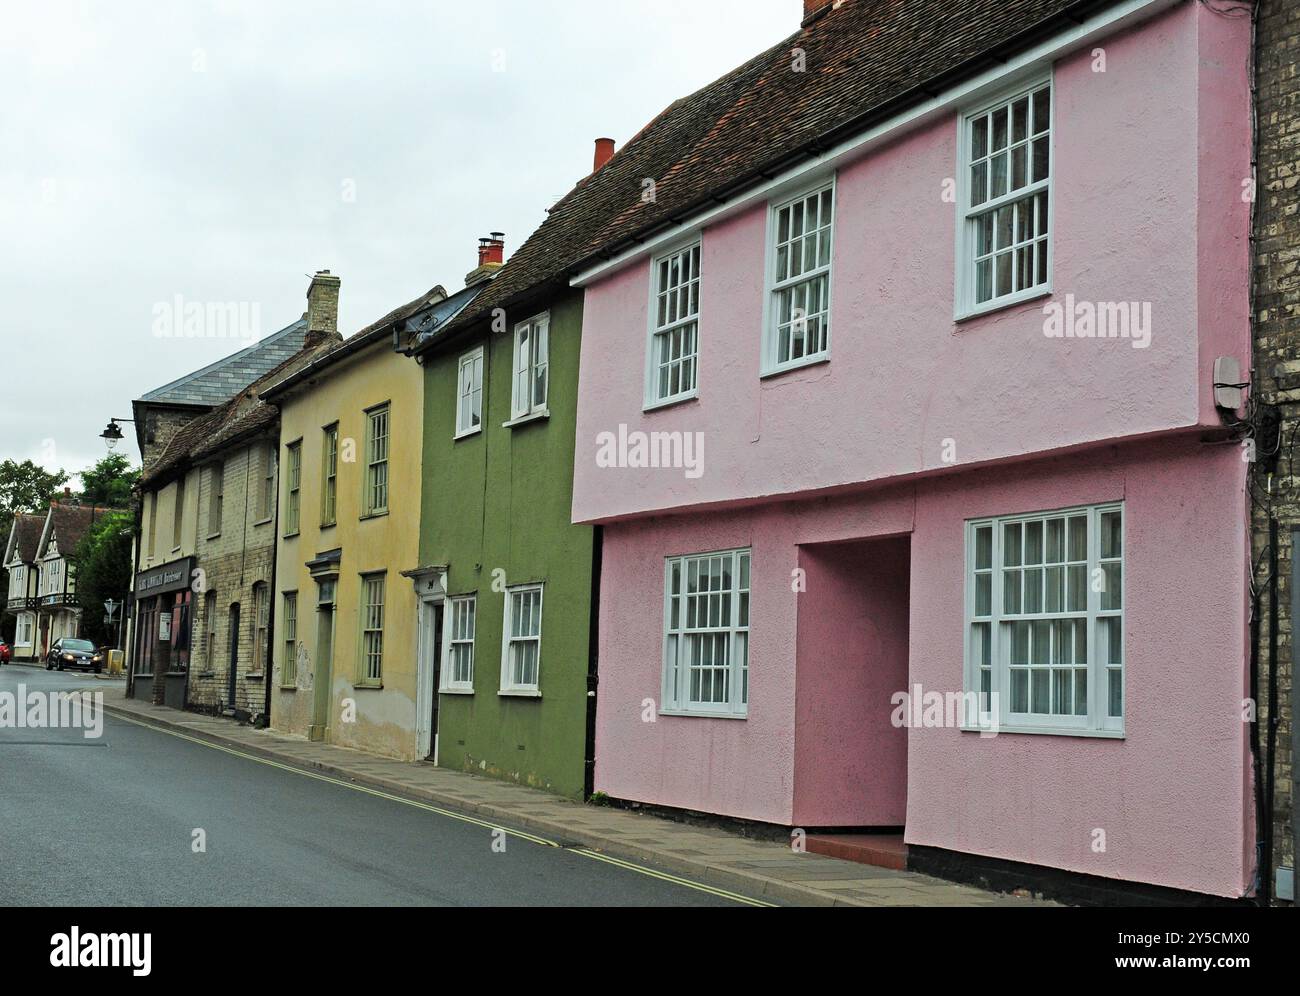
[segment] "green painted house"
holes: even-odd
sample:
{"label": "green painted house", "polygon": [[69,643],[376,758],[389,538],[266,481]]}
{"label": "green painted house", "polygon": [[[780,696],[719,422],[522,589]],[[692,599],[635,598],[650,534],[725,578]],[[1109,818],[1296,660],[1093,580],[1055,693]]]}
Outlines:
{"label": "green painted house", "polygon": [[398,334],[425,372],[420,568],[404,572],[414,583],[420,606],[418,736],[421,752],[441,766],[508,779],[577,799],[589,792],[594,670],[593,593],[598,573],[598,538],[592,527],[570,524],[583,294],[564,285],[528,286],[507,298],[498,290],[514,263],[501,267],[502,243],[497,234],[480,244],[480,265],[466,277],[474,301],[449,318],[420,312],[407,319]]}

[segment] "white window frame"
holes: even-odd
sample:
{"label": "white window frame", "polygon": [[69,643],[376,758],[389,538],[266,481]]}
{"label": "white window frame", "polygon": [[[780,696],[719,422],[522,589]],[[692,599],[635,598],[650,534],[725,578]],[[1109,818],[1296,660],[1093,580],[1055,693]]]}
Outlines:
{"label": "white window frame", "polygon": [[[752,611],[753,556],[751,547],[673,556],[665,558],[661,690],[660,714],[745,719],[748,712],[748,676],[751,645],[749,636]],[[715,627],[687,627],[687,580],[690,563],[730,557],[731,587],[724,592],[730,595],[730,617]],[[690,697],[690,666],[680,652],[686,635],[709,635],[726,636],[728,651],[728,698],[726,703],[692,701]],[[681,572],[677,626],[673,627],[674,567]],[[742,557],[746,563],[744,573],[748,574],[749,587],[742,586]],[[742,613],[742,595],[746,597]]]}
{"label": "white window frame", "polygon": [[[1032,75],[957,114],[958,134],[956,256],[954,288],[954,319],[959,321],[1052,294],[1054,230],[1055,116],[1057,103],[1053,73],[1049,70]],[[1032,141],[1035,135],[1031,107],[1026,139],[1026,170],[1031,183],[999,197],[991,197],[977,206],[971,206],[971,124],[974,119],[1014,102],[1044,86],[1048,89],[1049,109],[1047,128],[1048,155],[1047,178],[1041,181],[1032,182]],[[1034,197],[1045,192],[1047,208],[1046,241],[1046,280],[1020,290],[1011,293],[976,302],[976,243],[978,219],[997,208]],[[1010,121],[1008,127],[1008,149],[1015,144]],[[996,287],[996,267],[990,278]],[[1041,236],[1034,232],[1030,246]],[[1011,167],[1009,158],[1008,187],[1011,181]],[[1014,230],[1011,243],[1018,244]]]}
{"label": "white window frame", "polygon": [[[454,439],[459,439],[481,432],[484,414],[483,407],[483,384],[485,368],[485,353],[483,345],[479,345],[461,356],[458,363],[457,386],[455,405],[455,427]],[[467,396],[470,401],[470,419],[468,424],[462,420],[462,403]],[[474,395],[478,396],[478,423],[472,422]],[[477,371],[477,387],[473,382]]]}
{"label": "white window frame", "polygon": [[264,675],[267,662],[272,651],[268,641],[270,629],[270,590],[266,581],[259,581],[252,585],[253,607],[253,666],[250,674]]}
{"label": "white window frame", "polygon": [[[702,244],[702,237],[698,233],[651,259],[649,287],[650,295],[647,317],[647,339],[644,410],[672,405],[698,396],[699,363]],[[659,394],[660,353],[659,344],[662,337],[680,333],[684,336],[688,327],[694,325],[694,346],[691,353],[683,352],[674,362],[685,368],[688,364],[693,376],[691,385],[674,393]],[[690,313],[679,313],[675,319],[658,322],[660,296],[679,292],[684,285],[689,306],[693,284],[695,307]],[[665,287],[661,279],[661,268],[682,256],[694,259],[694,276],[670,288]]]}
{"label": "white window frame", "polygon": [[[1123,500],[1068,508],[967,520],[965,524],[964,625],[964,690],[968,696],[980,696],[982,649],[976,649],[976,624],[987,624],[989,631],[990,691],[996,694],[997,717],[980,701],[978,720],[963,709],[963,729],[1005,732],[1121,738],[1125,735],[1125,715],[1128,700],[1125,646],[1127,642],[1125,576],[1127,572],[1128,546]],[[1087,610],[1007,614],[1004,610],[1004,526],[1020,523],[1023,544],[1023,523],[1081,515],[1087,517],[1086,561],[1083,565]],[[1056,619],[1081,619],[1086,627],[1088,704],[1086,715],[1072,715],[1013,712],[1010,685],[1011,622],[1042,622]],[[1100,523],[1103,514],[1112,512],[1120,515],[1120,557],[1104,561],[1120,565],[1119,609],[1105,608],[1095,582],[1102,568]],[[1121,716],[1109,716],[1109,674],[1112,664],[1102,656],[1103,622],[1107,618],[1120,619],[1120,662],[1112,667],[1118,670],[1121,694]],[[976,571],[976,532],[983,527],[992,527],[991,568]],[[976,615],[976,573],[991,574],[990,614]],[[1068,522],[1062,542],[1068,543]],[[1047,542],[1044,526],[1044,566]],[[1049,669],[1049,685],[1054,681]]]}
{"label": "white window frame", "polygon": [[[831,302],[834,285],[833,272],[835,221],[838,214],[837,174],[830,174],[768,203],[764,274],[763,326],[760,365],[760,376],[767,376],[830,360],[831,346]],[[779,218],[781,211],[811,197],[820,195],[828,190],[831,194],[831,219],[827,260],[795,277],[778,280],[775,273],[779,258],[778,248]],[[819,351],[781,362],[778,358],[779,346],[777,299],[782,292],[823,276],[827,282],[824,318],[825,346]]]}
{"label": "white window frame", "polygon": [[[549,415],[549,312],[543,312],[517,324],[513,336],[511,379],[511,420],[506,425],[525,420]],[[534,388],[538,367],[544,370],[544,396],[539,403],[534,396]],[[526,332],[534,333],[529,340],[529,354],[526,361],[521,357],[521,340]],[[521,377],[523,373],[527,375],[527,395],[521,398]],[[541,349],[535,349],[533,344],[539,341],[540,332]]]}
{"label": "white window frame", "polygon": [[[503,622],[501,672],[499,694],[532,697],[540,697],[540,679],[542,659],[542,623],[544,596],[544,583],[526,583],[506,587],[505,592]],[[511,671],[510,651],[512,643],[535,639],[537,646],[537,680],[532,683],[514,683]],[[537,591],[537,634],[524,637],[512,638],[514,595]]]}
{"label": "white window frame", "polygon": [[[446,607],[443,624],[445,635],[440,691],[451,692],[472,692],[474,675],[474,650],[477,631],[477,613],[476,594],[449,597],[445,603]],[[459,648],[467,648],[468,658],[468,676],[458,680],[455,673],[455,651]],[[468,617],[468,636],[457,624],[465,621]]]}

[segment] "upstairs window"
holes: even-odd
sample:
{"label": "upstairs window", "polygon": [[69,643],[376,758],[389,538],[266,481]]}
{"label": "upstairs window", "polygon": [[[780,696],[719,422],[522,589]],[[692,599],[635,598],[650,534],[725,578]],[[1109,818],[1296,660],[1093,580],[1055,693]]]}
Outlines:
{"label": "upstairs window", "polygon": [[209,486],[208,519],[207,527],[209,536],[220,534],[222,527],[224,476],[224,465],[219,463],[213,465],[209,471]]}
{"label": "upstairs window", "polygon": [[268,652],[269,614],[270,604],[268,587],[265,582],[256,582],[252,588],[254,613],[254,631],[253,662],[252,673],[263,673]]}
{"label": "upstairs window", "polygon": [[484,361],[484,348],[480,346],[460,357],[459,361],[456,426],[455,436],[460,437],[476,432],[481,428]]}
{"label": "upstairs window", "polygon": [[323,428],[322,452],[321,526],[331,526],[336,523],[337,495],[338,445],[339,440],[338,423]]}
{"label": "upstairs window", "polygon": [[697,243],[656,260],[653,265],[653,300],[651,322],[649,405],[695,396],[697,387],[698,330],[701,245]]}
{"label": "upstairs window", "polygon": [[959,317],[1036,296],[1048,287],[1050,270],[1051,192],[1051,80],[1029,86],[963,117],[961,174],[964,186],[964,213],[957,292]]}
{"label": "upstairs window", "polygon": [[269,444],[261,447],[260,466],[260,476],[258,484],[258,493],[256,510],[259,521],[269,519],[273,516],[276,490],[275,480],[277,451],[275,447]]}
{"label": "upstairs window", "polygon": [[389,485],[389,432],[390,412],[388,404],[384,404],[367,412],[366,478],[364,500],[364,512],[368,515],[380,514],[388,511]]}
{"label": "upstairs window", "polygon": [[543,414],[547,411],[549,315],[542,314],[516,326],[514,341],[514,371],[512,395],[512,418],[518,419],[532,415]]}
{"label": "upstairs window", "polygon": [[832,183],[773,206],[770,223],[769,300],[764,349],[764,372],[773,372],[826,358],[829,347],[829,308],[834,206],[834,187]]}
{"label": "upstairs window", "polygon": [[297,441],[286,446],[286,501],[284,535],[289,536],[297,534],[300,528],[301,441]]}
{"label": "upstairs window", "polygon": [[174,551],[182,546],[183,530],[183,523],[185,507],[185,480],[182,476],[177,482],[175,493],[175,503],[173,513],[173,528],[172,545]]}

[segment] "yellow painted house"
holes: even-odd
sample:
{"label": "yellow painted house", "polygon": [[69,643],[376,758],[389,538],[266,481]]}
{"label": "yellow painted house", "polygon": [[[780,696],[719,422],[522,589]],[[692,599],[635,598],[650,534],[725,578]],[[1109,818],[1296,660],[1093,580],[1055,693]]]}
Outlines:
{"label": "yellow painted house", "polygon": [[[447,298],[440,286],[346,339],[292,375],[262,391],[262,398],[280,408],[280,473],[271,728],[398,758],[415,759],[417,600],[412,583],[401,573],[417,567],[420,508],[424,370],[396,348],[395,332],[408,314]],[[338,295],[339,279],[324,272],[315,276],[308,297]]]}

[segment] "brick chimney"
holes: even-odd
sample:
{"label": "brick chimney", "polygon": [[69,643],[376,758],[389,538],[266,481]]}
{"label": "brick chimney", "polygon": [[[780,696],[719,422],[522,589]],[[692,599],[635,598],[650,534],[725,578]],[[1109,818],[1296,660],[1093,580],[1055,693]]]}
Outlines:
{"label": "brick chimney", "polygon": [[468,273],[465,278],[466,286],[471,286],[487,280],[504,264],[504,234],[500,232],[491,232],[488,237],[479,238],[477,267]]}
{"label": "brick chimney", "polygon": [[828,9],[838,8],[846,0],[803,0],[804,14],[801,26],[805,26]]}
{"label": "brick chimney", "polygon": [[331,274],[327,268],[316,272],[311,279],[307,293],[308,309],[306,315],[308,325],[307,334],[304,340],[304,347],[313,346],[327,339],[337,337],[338,309],[339,292],[341,281],[339,277]]}
{"label": "brick chimney", "polygon": [[595,144],[592,173],[598,172],[606,164],[613,155],[615,150],[615,144],[613,139],[603,137],[595,139]]}

